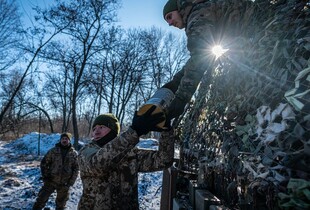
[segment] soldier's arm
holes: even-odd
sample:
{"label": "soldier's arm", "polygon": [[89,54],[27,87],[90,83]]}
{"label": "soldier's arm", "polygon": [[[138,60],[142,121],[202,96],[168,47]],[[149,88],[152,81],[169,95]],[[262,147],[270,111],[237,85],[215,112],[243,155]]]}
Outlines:
{"label": "soldier's arm", "polygon": [[74,160],[72,166],[72,174],[71,176],[68,184],[71,186],[73,186],[77,178],[79,171],[79,167],[78,163],[77,154],[75,151],[73,156]]}
{"label": "soldier's arm", "polygon": [[166,132],[162,132],[159,141],[159,146],[158,151],[150,150],[145,150],[141,149],[137,150],[137,154],[139,167],[139,172],[149,172],[161,170],[168,168],[172,165],[174,157],[174,140],[175,142],[174,132],[172,128],[170,131]]}
{"label": "soldier's arm", "polygon": [[87,160],[90,166],[91,167],[98,171],[103,171],[107,170],[111,167],[113,167],[117,165],[126,155],[131,149],[135,147],[135,145],[139,142],[139,138],[136,132],[131,128],[129,128],[129,129],[121,134],[94,153],[88,155]]}
{"label": "soldier's arm", "polygon": [[51,165],[53,149],[52,149],[48,151],[41,161],[40,165],[42,178],[45,178],[49,176],[49,169]]}
{"label": "soldier's arm", "polygon": [[[190,57],[182,69],[184,74],[181,80],[177,90],[175,94],[177,98],[185,102],[189,102],[205,72],[209,69],[212,64],[214,60],[214,56],[210,53],[212,46],[215,41],[214,32],[214,15],[205,15],[205,13],[210,13],[211,11],[205,9],[204,6],[197,6],[191,12],[188,17],[186,25],[187,48],[190,53]],[[190,3],[195,3],[208,2],[204,0],[202,1],[193,1]],[[188,2],[181,5],[186,6]]]}
{"label": "soldier's arm", "polygon": [[202,46],[197,47],[199,41],[197,39],[190,41],[190,37],[188,40],[188,45],[196,45],[188,47],[191,51],[190,50],[191,54],[189,59],[183,67],[181,71],[183,72],[183,76],[180,81],[180,83],[175,93],[175,97],[177,97],[181,100],[188,103],[195,92],[199,83],[203,76],[205,71],[209,68],[209,64],[207,55],[206,54],[203,50],[199,49]]}
{"label": "soldier's arm", "polygon": [[176,92],[180,84],[181,80],[184,75],[184,68],[181,69],[181,70],[174,75],[172,80],[168,82],[164,85],[161,87],[166,88],[167,88],[171,90],[174,94]]}

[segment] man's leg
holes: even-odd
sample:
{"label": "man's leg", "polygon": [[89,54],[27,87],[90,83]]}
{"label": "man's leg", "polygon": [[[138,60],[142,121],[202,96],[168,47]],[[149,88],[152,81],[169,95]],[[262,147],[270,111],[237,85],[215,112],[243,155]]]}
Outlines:
{"label": "man's leg", "polygon": [[33,206],[33,210],[40,210],[44,208],[50,196],[54,191],[55,189],[53,185],[47,182],[45,182],[43,186],[40,190],[37,197],[36,201]]}
{"label": "man's leg", "polygon": [[56,200],[56,210],[64,210],[66,206],[66,203],[69,198],[69,187],[61,187],[56,189],[57,193]]}

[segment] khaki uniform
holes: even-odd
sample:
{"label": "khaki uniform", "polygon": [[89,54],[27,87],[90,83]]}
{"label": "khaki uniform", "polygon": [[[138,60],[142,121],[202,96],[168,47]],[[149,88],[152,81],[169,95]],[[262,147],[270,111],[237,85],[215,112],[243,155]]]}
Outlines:
{"label": "khaki uniform", "polygon": [[[174,76],[173,80],[163,86],[172,90],[178,98],[185,102],[189,102],[205,72],[210,73],[215,57],[211,52],[212,47],[217,44],[219,44],[233,48],[234,40],[238,38],[240,31],[247,25],[246,21],[253,10],[249,9],[251,2],[243,0],[177,0],[178,10],[185,24],[185,29],[187,37],[187,47],[190,53],[190,58],[179,72]],[[241,21],[242,17],[246,20]]]}
{"label": "khaki uniform", "polygon": [[138,172],[149,172],[162,170],[171,166],[173,162],[174,148],[174,144],[173,131],[167,132],[162,132],[161,138],[159,142],[159,151],[138,149],[135,147],[139,140],[138,136],[134,130],[130,128],[129,129],[102,147],[93,142],[85,146],[80,150],[78,158],[80,166],[82,183],[83,183],[83,193],[78,208],[80,210],[135,210],[139,209],[138,198]]}
{"label": "khaki uniform", "polygon": [[79,168],[77,158],[77,153],[71,145],[69,148],[62,148],[60,143],[57,143],[52,149],[48,151],[46,155],[42,159],[40,167],[41,167],[41,172],[44,184],[39,192],[35,203],[32,209],[42,209],[46,204],[51,194],[56,190],[57,194],[56,201],[56,209],[64,209],[67,201],[69,197],[69,187],[74,184],[78,175]]}

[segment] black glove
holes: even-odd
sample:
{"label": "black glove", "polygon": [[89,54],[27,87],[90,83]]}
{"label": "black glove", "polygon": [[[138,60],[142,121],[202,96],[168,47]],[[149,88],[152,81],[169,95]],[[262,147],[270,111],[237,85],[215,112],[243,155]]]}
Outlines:
{"label": "black glove", "polygon": [[167,119],[170,120],[177,117],[183,113],[184,111],[185,105],[186,107],[187,102],[186,102],[182,100],[178,97],[175,97],[168,108],[168,112]]}
{"label": "black glove", "polygon": [[164,131],[170,131],[172,128],[171,124],[171,120],[170,119],[166,119],[165,122],[164,126],[162,127],[164,128],[158,127],[156,127],[153,131],[161,132]]}
{"label": "black glove", "polygon": [[165,120],[165,118],[164,113],[160,112],[152,115],[153,111],[157,108],[156,107],[154,104],[148,111],[141,115],[138,115],[136,111],[132,121],[132,125],[131,127],[137,132],[138,136],[144,135],[148,133],[150,131],[156,131],[156,129],[158,129],[156,125],[161,122]]}

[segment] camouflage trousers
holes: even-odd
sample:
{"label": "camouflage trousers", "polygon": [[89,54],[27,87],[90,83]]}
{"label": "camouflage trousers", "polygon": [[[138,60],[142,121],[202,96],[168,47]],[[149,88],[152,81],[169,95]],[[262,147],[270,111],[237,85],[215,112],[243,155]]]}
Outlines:
{"label": "camouflage trousers", "polygon": [[33,210],[40,210],[44,208],[51,194],[56,190],[57,195],[56,198],[56,210],[64,210],[66,205],[66,203],[69,198],[69,187],[65,186],[61,186],[51,182],[47,181],[48,182],[44,182],[44,184],[42,188],[40,190],[38,194],[38,196],[33,206]]}

